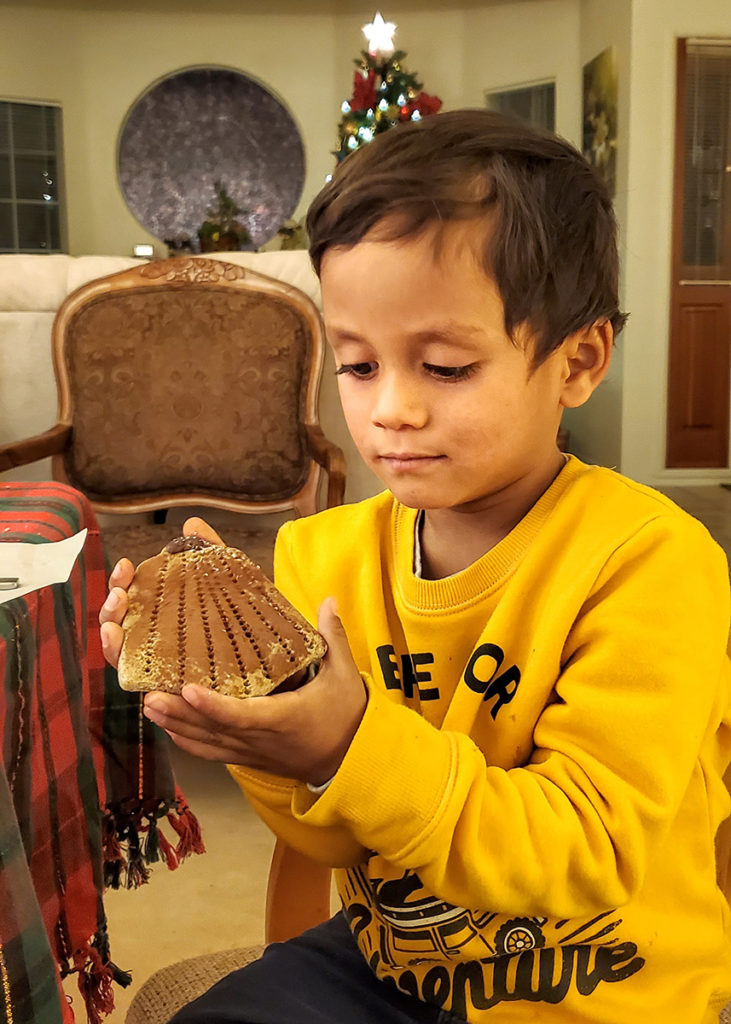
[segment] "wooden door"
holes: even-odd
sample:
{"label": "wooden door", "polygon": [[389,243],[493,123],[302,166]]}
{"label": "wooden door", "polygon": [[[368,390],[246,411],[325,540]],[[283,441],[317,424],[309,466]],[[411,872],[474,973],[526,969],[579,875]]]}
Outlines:
{"label": "wooden door", "polygon": [[678,40],[673,248],[670,331],[666,466],[671,467],[702,468],[729,466],[729,413],[731,341],[731,40],[683,40]]}

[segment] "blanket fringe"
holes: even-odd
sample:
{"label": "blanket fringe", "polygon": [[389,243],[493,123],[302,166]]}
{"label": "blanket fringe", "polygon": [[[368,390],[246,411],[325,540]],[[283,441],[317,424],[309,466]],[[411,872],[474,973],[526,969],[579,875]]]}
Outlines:
{"label": "blanket fringe", "polygon": [[128,833],[127,851],[128,855],[126,888],[135,889],[149,881],[150,872],[147,866],[137,827],[130,822]]}
{"label": "blanket fringe", "polygon": [[174,870],[180,865],[180,860],[175,849],[170,842],[158,828],[158,840],[161,854],[170,870]]}
{"label": "blanket fringe", "polygon": [[[174,803],[161,801],[153,806],[147,805],[108,807],[103,824],[104,879],[106,888],[136,888],[148,882],[150,874],[149,866],[162,861],[171,870],[175,870],[186,857],[193,853],[200,854],[205,852],[200,826],[180,790],[176,789]],[[178,838],[174,847],[161,828],[164,819]]]}
{"label": "blanket fringe", "polygon": [[205,849],[198,820],[191,811],[181,792],[176,790],[175,813],[171,812],[167,814],[167,819],[179,837],[179,841],[175,851],[178,858],[182,860],[192,853],[200,854],[204,853]]}
{"label": "blanket fringe", "polygon": [[127,866],[127,861],[124,856],[117,832],[114,819],[110,813],[104,816],[102,827],[103,861],[105,888],[120,889],[122,874]]}
{"label": "blanket fringe", "polygon": [[[103,920],[91,940],[75,951],[72,956],[59,962],[59,972],[62,979],[74,973],[78,975],[78,987],[85,1005],[87,1024],[101,1024],[102,1018],[112,1013],[115,1007],[113,983],[125,988],[132,983],[132,975],[118,967],[110,958],[109,939],[106,920]],[[73,1024],[74,1014],[69,1007],[70,1017],[64,1017],[64,1024],[69,1021]]]}
{"label": "blanket fringe", "polygon": [[112,986],[115,974],[110,963],[105,964],[98,950],[91,944],[74,954],[74,967],[78,974],[78,986],[86,1008],[88,1024],[101,1024],[103,1017],[109,1015],[114,1010],[114,994]]}

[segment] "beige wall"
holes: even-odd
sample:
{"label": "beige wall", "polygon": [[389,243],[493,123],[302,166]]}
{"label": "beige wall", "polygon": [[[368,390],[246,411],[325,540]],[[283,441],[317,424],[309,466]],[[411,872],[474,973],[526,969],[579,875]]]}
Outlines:
{"label": "beige wall", "polygon": [[[301,130],[306,146],[306,181],[298,213],[302,213],[332,167],[340,102],[350,93],[355,58],[365,43],[360,26],[373,18],[373,5],[333,4],[334,14],[321,3],[281,4],[204,5],[178,0],[150,5],[49,0],[49,6],[0,2],[0,97],[56,100],[63,103],[70,253],[75,254],[130,254],[134,243],[153,240],[128,212],[116,182],[116,149],[118,133],[130,104],[157,79],[187,66],[213,64],[236,68],[259,79],[287,104]],[[580,99],[575,74],[578,32],[578,0],[550,0],[494,5],[431,4],[426,0],[423,8],[411,1],[398,16],[397,43],[408,51],[407,67],[421,76],[426,90],[441,96],[446,106],[482,105],[485,88],[556,75],[559,82],[559,129],[572,138],[577,137]]]}
{"label": "beige wall", "polygon": [[213,64],[237,68],[261,80],[287,103],[307,143],[306,195],[314,194],[330,168],[333,128],[323,113],[332,107],[334,58],[332,17],[323,15],[255,14],[237,13],[193,12],[171,3],[166,11],[77,9],[55,11],[34,7],[0,6],[0,96],[61,100],[64,109],[65,155],[70,250],[72,254],[130,254],[134,243],[153,240],[128,211],[116,181],[116,144],[124,116],[137,97],[159,78],[190,65]]}
{"label": "beige wall", "polygon": [[[631,0],[614,0],[610,5],[604,0],[582,0],[580,9],[579,56],[574,72],[580,83],[583,66],[610,46],[615,48],[618,78],[617,181],[615,208],[618,222],[621,267],[620,304],[625,305],[625,282],[627,206],[629,162],[629,129],[631,38]],[[615,467],[621,465],[623,355],[627,333],[623,333],[617,339],[609,372],[603,383],[584,407],[566,412],[563,423],[571,433],[571,451],[589,461]]]}
{"label": "beige wall", "polygon": [[577,76],[579,33],[579,0],[545,0],[541,3],[520,2],[498,5],[467,13],[464,37],[465,71],[465,90],[470,105],[484,104],[484,91],[505,88],[518,84],[554,78],[556,82],[556,131],[577,145],[580,141],[581,111],[580,83]]}
{"label": "beige wall", "polygon": [[624,345],[622,440],[622,468],[629,475],[652,484],[731,480],[731,471],[682,471],[664,469],[665,451],[666,391],[669,322],[676,38],[692,36],[731,36],[731,4],[726,0],[697,0],[692,4],[678,0],[642,0],[632,5],[632,43],[629,175],[626,251],[626,303],[633,314]]}

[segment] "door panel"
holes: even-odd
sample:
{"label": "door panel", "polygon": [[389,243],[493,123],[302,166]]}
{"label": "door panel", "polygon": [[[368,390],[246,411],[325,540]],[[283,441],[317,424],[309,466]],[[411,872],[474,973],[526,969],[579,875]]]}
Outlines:
{"label": "door panel", "polygon": [[731,327],[731,40],[682,40],[678,41],[673,248],[669,358],[666,466],[670,467],[697,468],[726,467],[729,463],[729,414]]}
{"label": "door panel", "polygon": [[729,313],[722,289],[712,286],[687,286],[678,290],[673,319],[673,341],[670,352],[668,420],[669,453],[672,457],[671,465],[678,467],[724,467],[727,463],[729,439]]}

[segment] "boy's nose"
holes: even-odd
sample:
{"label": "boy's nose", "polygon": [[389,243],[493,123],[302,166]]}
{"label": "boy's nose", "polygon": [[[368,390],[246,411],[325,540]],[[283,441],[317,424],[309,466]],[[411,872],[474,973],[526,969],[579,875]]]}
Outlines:
{"label": "boy's nose", "polygon": [[425,426],[427,418],[427,411],[417,386],[412,382],[394,375],[390,375],[380,382],[376,392],[375,401],[372,411],[372,419],[375,425],[390,429],[398,429],[406,426],[416,428]]}

